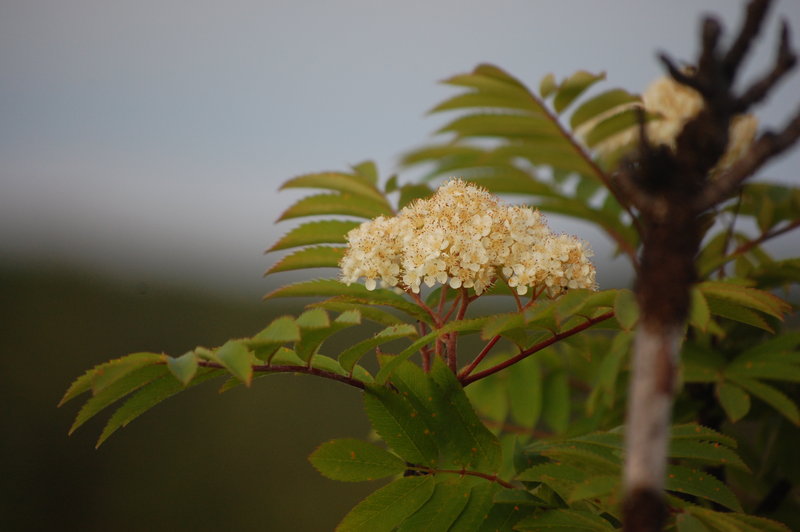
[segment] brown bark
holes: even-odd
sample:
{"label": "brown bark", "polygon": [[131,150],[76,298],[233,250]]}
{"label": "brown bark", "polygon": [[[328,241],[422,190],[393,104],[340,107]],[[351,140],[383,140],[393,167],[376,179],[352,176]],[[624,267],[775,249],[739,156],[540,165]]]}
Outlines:
{"label": "brown bark", "polygon": [[627,161],[616,175],[615,187],[638,212],[642,229],[641,263],[636,288],[641,317],[634,348],[626,427],[625,501],[623,508],[624,530],[629,531],[657,531],[663,528],[668,512],[663,494],[669,431],[680,346],[690,303],[690,289],[696,279],[695,260],[712,209],[735,193],[744,180],[753,175],[766,161],[795,143],[800,135],[800,113],[780,132],[763,134],[739,162],[710,180],[708,176],[726,150],[731,119],[765,98],[775,85],[795,64],[795,56],[790,47],[788,28],[784,23],[775,64],[765,76],[737,96],[732,87],[740,65],[759,31],[769,6],[770,0],[751,0],[745,21],[729,50],[719,51],[720,24],[713,18],[704,19],[701,36],[702,46],[695,71],[689,73],[679,70],[666,55],[660,56],[674,80],[696,89],[704,99],[704,110],[688,122],[676,140],[676,150],[648,144],[643,123],[639,154],[635,159]]}

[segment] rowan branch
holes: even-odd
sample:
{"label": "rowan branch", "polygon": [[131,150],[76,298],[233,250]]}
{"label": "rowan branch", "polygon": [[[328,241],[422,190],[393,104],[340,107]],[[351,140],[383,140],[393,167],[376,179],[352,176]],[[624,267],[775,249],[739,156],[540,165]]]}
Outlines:
{"label": "rowan branch", "polygon": [[[253,372],[280,373],[292,373],[313,375],[340,382],[362,390],[365,389],[365,384],[357,379],[328,371],[306,366],[288,365],[276,365],[265,364],[261,365],[252,365]],[[198,366],[219,369],[225,369],[224,365],[210,361],[198,361]]]}
{"label": "rowan branch", "polygon": [[555,334],[551,337],[534,345],[511,358],[504,361],[496,365],[474,374],[465,376],[459,379],[463,387],[471,383],[489,376],[502,370],[563,339],[583,331],[596,324],[609,319],[614,316],[614,312],[610,311],[593,318],[587,318],[587,321],[568,330]]}

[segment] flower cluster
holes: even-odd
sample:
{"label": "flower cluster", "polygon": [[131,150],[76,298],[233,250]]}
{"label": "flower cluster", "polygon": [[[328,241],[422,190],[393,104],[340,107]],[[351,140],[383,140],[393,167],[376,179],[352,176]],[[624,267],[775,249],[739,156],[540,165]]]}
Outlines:
{"label": "flower cluster", "polygon": [[572,236],[553,234],[538,211],[527,207],[506,205],[487,191],[456,178],[441,186],[432,197],[409,204],[395,217],[378,217],[350,231],[347,236],[349,245],[340,264],[343,282],[349,284],[363,277],[367,288],[372,291],[380,280],[384,286],[396,286],[419,293],[421,285],[448,284],[453,288],[473,288],[478,295],[488,288],[501,273],[520,296],[530,289],[549,289],[553,295],[570,288],[595,288],[595,269],[589,259],[592,254],[587,244]]}
{"label": "flower cluster", "polygon": [[[661,77],[653,82],[642,95],[642,104],[645,110],[660,116],[648,122],[646,129],[649,141],[655,145],[663,144],[675,149],[676,140],[686,123],[699,113],[703,106],[702,96],[696,90],[679,83],[670,77]],[[752,115],[737,115],[731,123],[727,150],[716,166],[717,170],[727,168],[739,159],[753,142],[759,121]],[[608,138],[594,148],[601,153],[612,153],[634,143],[638,137],[637,128],[633,127]],[[612,109],[613,113],[619,112],[621,108]]]}

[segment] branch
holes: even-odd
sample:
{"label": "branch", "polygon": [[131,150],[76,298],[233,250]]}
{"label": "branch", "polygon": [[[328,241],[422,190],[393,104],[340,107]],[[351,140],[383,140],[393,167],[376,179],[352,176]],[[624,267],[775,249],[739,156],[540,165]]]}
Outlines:
{"label": "branch", "polygon": [[[608,189],[610,193],[630,216],[633,224],[641,234],[641,229],[639,221],[632,210],[631,207],[612,185],[612,180],[592,158],[583,147],[563,126],[559,120],[541,100],[533,94],[529,92],[529,94],[542,111],[545,117],[554,124],[563,138],[568,141],[571,146],[578,154],[581,158],[590,168],[600,182]],[[606,230],[609,235],[614,239],[623,251],[628,254],[632,262],[634,269],[638,269],[638,263],[635,250],[619,235],[613,232]]]}
{"label": "branch", "polygon": [[501,335],[496,335],[486,344],[482,350],[470,364],[463,369],[458,375],[459,381],[469,376],[470,374],[479,364],[485,357],[496,343],[501,339]]}
{"label": "branch", "polygon": [[725,257],[725,264],[734,258],[747,252],[751,249],[766,241],[786,233],[800,226],[800,217],[779,229],[775,229],[761,234],[758,238],[746,242],[738,247],[728,255]]}
{"label": "branch", "polygon": [[515,356],[496,365],[474,374],[459,379],[463,387],[464,386],[498,372],[561,340],[583,331],[596,324],[609,319],[614,316],[614,312],[610,311],[593,318],[587,318],[587,321],[566,331],[555,334],[548,339],[538,343]]}
{"label": "branch", "polygon": [[412,297],[417,304],[432,318],[437,328],[442,327],[442,322],[441,317],[436,314],[421,298],[418,293],[414,293],[410,288],[406,288],[405,292]]}
{"label": "branch", "polygon": [[789,28],[787,22],[783,21],[779,46],[777,55],[773,69],[760,80],[752,85],[737,101],[734,112],[739,113],[746,111],[753,105],[762,101],[781,78],[789,72],[794,66],[797,60],[795,53],[791,50]]}
{"label": "branch", "polygon": [[507,489],[516,489],[517,487],[510,483],[503,480],[496,475],[491,475],[484,473],[463,469],[458,470],[442,469],[436,469],[417,465],[413,465],[407,468],[412,471],[418,471],[424,474],[455,474],[463,476],[470,476],[482,478],[489,481],[497,483]]}
{"label": "branch", "polygon": [[750,177],[771,159],[785,151],[796,143],[800,137],[800,109],[781,132],[777,133],[766,132],[753,144],[745,155],[736,163],[712,181],[707,184],[699,195],[693,201],[692,208],[697,212],[705,211],[733,194],[743,181]]}
{"label": "branch", "polygon": [[[341,382],[362,390],[365,389],[365,384],[357,379],[328,371],[306,366],[286,365],[274,365],[264,364],[262,365],[253,365],[252,368],[254,372],[279,373],[292,373],[313,375],[336,381]],[[198,364],[203,367],[219,369],[227,369],[219,363],[208,361],[199,361]]]}
{"label": "branch", "polygon": [[[457,343],[458,333],[455,331],[448,333],[447,356],[447,362],[449,367],[455,375],[457,372]],[[468,307],[471,301],[470,300],[467,289],[462,287],[461,290],[462,298],[462,302],[455,320],[462,320],[466,313]]]}
{"label": "branch", "polygon": [[747,11],[743,25],[738,34],[736,39],[724,57],[722,61],[724,72],[732,82],[739,67],[743,59],[746,55],[752,43],[759,32],[765,18],[770,2],[766,0],[759,0],[750,2],[747,7]]}

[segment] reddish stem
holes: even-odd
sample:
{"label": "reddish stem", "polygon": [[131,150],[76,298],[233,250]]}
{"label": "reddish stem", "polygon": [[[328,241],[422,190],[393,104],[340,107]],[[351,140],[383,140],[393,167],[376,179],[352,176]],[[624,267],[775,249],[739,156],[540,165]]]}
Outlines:
{"label": "reddish stem", "polygon": [[468,376],[479,364],[485,357],[496,343],[500,340],[501,336],[497,335],[486,344],[482,350],[472,362],[467,366],[457,375],[460,380]]}
{"label": "reddish stem", "polygon": [[797,219],[779,229],[763,233],[757,239],[746,242],[738,247],[726,257],[726,262],[734,258],[747,252],[754,247],[768,240],[788,232],[800,226],[800,219]]}
{"label": "reddish stem", "polygon": [[515,356],[509,359],[487,369],[464,378],[459,379],[463,387],[464,386],[498,372],[551,345],[556,342],[580,332],[598,323],[606,320],[614,316],[614,312],[610,311],[594,318],[587,319],[587,321],[564,332],[558,333],[548,339],[538,343]]}
{"label": "reddish stem", "polygon": [[[354,378],[323,370],[307,366],[285,365],[274,365],[265,364],[261,365],[253,365],[252,369],[256,372],[281,373],[296,373],[313,375],[341,382],[363,390],[365,387],[364,383]],[[226,369],[221,364],[209,361],[198,361],[199,366],[220,369]]]}
{"label": "reddish stem", "polygon": [[[457,372],[457,352],[456,350],[458,334],[455,330],[448,334],[447,355],[447,362],[449,367],[455,375]],[[461,305],[455,320],[462,320],[466,313],[468,307],[470,303],[470,299],[466,288],[461,288]]]}
{"label": "reddish stem", "polygon": [[472,476],[482,478],[489,481],[497,483],[507,489],[516,489],[516,487],[512,484],[503,480],[496,475],[490,475],[486,473],[481,473],[481,472],[462,469],[461,470],[439,469],[430,468],[423,466],[411,466],[409,469],[431,474],[457,474],[463,476]]}
{"label": "reddish stem", "polygon": [[406,289],[406,293],[410,295],[414,300],[432,319],[437,328],[442,326],[442,321],[440,317],[422,300],[419,294],[415,293],[410,289]]}

